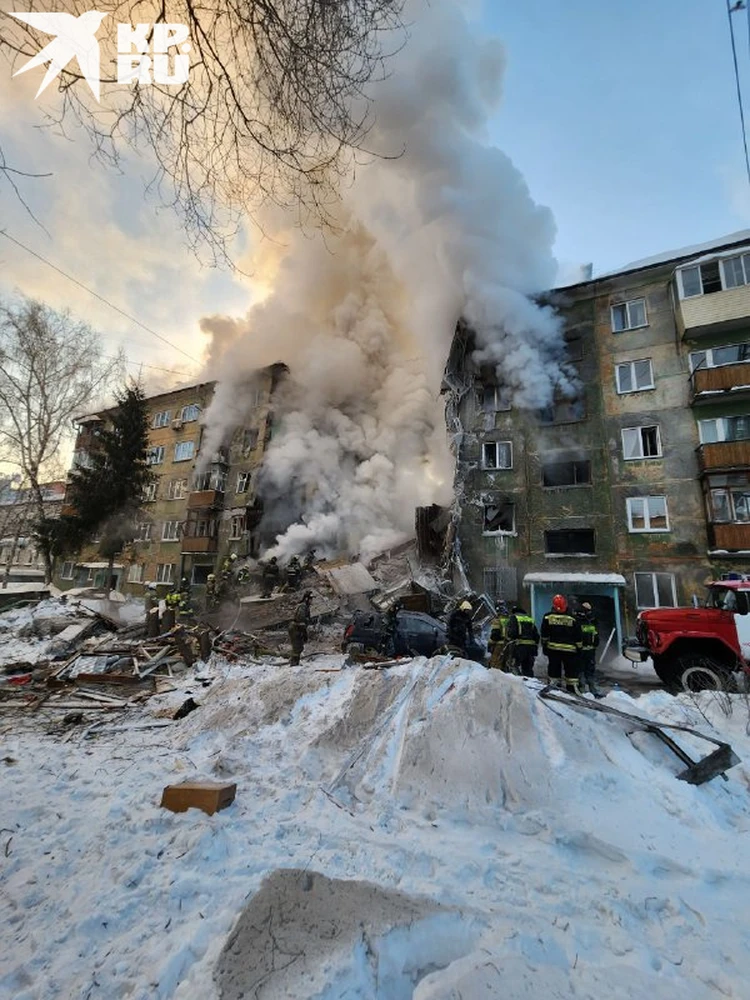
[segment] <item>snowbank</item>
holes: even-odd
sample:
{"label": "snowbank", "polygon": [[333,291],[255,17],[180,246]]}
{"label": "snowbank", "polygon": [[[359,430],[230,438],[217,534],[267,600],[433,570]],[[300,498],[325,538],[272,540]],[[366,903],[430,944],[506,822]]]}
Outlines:
{"label": "snowbank", "polygon": [[[750,967],[746,913],[748,883],[743,846],[750,819],[747,764],[698,788],[675,780],[682,764],[649,734],[629,734],[621,722],[538,700],[539,684],[445,658],[413,661],[388,671],[343,670],[341,656],[329,656],[296,668],[212,663],[213,684],[188,688],[201,707],[176,724],[158,720],[159,697],[94,739],[61,741],[58,734],[5,732],[1,920],[12,945],[0,952],[0,995],[25,1000],[60,998],[286,998],[416,1000],[480,997],[672,998],[745,997]],[[676,699],[658,691],[635,700],[620,692],[608,701],[626,710],[727,733],[740,757],[750,762],[747,701],[741,696]],[[237,801],[221,814],[170,813],[157,806],[163,785],[189,776],[237,781]]]}

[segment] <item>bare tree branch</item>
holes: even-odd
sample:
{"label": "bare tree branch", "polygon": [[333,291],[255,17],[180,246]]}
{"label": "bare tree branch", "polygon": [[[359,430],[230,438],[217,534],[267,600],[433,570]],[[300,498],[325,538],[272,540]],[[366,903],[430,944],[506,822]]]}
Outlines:
{"label": "bare tree branch", "polygon": [[[57,79],[61,103],[54,124],[81,126],[91,140],[96,158],[116,166],[125,148],[150,149],[158,167],[150,185],[180,216],[193,246],[207,245],[216,258],[227,259],[227,244],[245,213],[255,214],[267,202],[297,210],[300,222],[330,222],[340,180],[356,151],[366,151],[366,139],[373,122],[365,87],[384,75],[388,56],[403,43],[402,0],[175,0],[167,7],[163,0],[103,0],[96,9],[109,15],[98,32],[101,48],[102,104],[95,103],[73,59]],[[189,26],[191,74],[185,84],[122,85],[116,82],[116,23],[152,23],[166,19]],[[50,39],[11,17],[3,19],[0,46],[16,69]],[[78,16],[90,8],[89,0],[31,0],[29,10],[64,11]]]}

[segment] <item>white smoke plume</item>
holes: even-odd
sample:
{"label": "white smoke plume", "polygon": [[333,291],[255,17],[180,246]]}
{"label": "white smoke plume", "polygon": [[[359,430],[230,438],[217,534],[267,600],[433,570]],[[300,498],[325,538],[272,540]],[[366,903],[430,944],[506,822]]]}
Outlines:
{"label": "white smoke plume", "polygon": [[260,244],[255,271],[270,280],[270,294],[241,320],[205,318],[202,329],[212,334],[212,372],[222,383],[207,416],[207,450],[220,443],[241,413],[239,386],[252,370],[281,360],[288,364],[292,376],[275,409],[282,424],[267,453],[260,489],[279,518],[274,554],[284,558],[315,546],[322,555],[346,551],[366,559],[412,534],[415,506],[449,501],[453,476],[438,388],[458,318],[463,317],[476,332],[482,360],[494,362],[516,405],[536,408],[549,404],[556,388],[571,391],[563,371],[561,326],[552,311],[537,305],[528,297],[552,285],[556,266],[551,250],[555,230],[551,212],[534,204],[522,176],[504,153],[486,142],[487,121],[500,99],[504,54],[500,43],[475,38],[459,6],[450,0],[414,0],[406,11],[412,25],[409,41],[389,65],[390,76],[373,89],[376,123],[368,145],[385,157],[359,166],[343,196],[336,232],[306,234],[293,229],[286,218],[263,220],[274,241]]}

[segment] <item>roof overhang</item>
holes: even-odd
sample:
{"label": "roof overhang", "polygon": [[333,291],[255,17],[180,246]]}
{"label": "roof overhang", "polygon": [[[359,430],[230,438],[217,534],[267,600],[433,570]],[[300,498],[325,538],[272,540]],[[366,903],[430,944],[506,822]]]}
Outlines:
{"label": "roof overhang", "polygon": [[549,584],[572,583],[580,585],[595,584],[626,587],[626,579],[620,574],[612,573],[562,572],[557,573],[551,572],[535,572],[526,574],[523,579],[523,585],[528,587],[534,584]]}

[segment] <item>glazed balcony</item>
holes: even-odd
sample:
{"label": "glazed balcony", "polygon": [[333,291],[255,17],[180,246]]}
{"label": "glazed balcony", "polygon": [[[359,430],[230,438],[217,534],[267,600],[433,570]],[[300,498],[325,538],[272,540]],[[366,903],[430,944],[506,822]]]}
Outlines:
{"label": "glazed balcony", "polygon": [[702,445],[697,449],[699,466],[701,474],[709,472],[738,470],[750,468],[750,440],[707,443]]}
{"label": "glazed balcony", "polygon": [[694,370],[691,377],[691,387],[690,400],[692,405],[722,401],[727,397],[731,397],[732,401],[750,399],[750,362],[745,361],[737,363],[708,368],[700,367]]}
{"label": "glazed balcony", "polygon": [[748,523],[726,523],[708,524],[708,535],[710,548],[715,550],[740,551],[746,552],[750,550],[750,522]]}
{"label": "glazed balcony", "polygon": [[187,505],[188,509],[211,508],[223,505],[223,500],[224,496],[223,492],[215,489],[208,489],[194,491],[189,494]]}
{"label": "glazed balcony", "polygon": [[681,336],[686,339],[728,333],[750,326],[750,284],[676,300],[675,318],[678,330]]}

